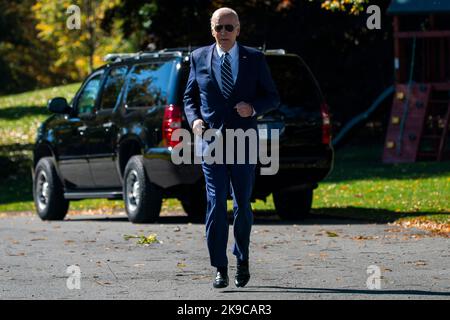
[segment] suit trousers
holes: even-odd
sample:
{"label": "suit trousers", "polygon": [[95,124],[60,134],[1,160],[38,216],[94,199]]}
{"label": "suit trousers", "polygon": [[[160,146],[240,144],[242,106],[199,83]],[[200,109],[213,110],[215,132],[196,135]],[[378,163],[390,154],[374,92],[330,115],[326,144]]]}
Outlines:
{"label": "suit trousers", "polygon": [[207,198],[206,229],[207,244],[210,256],[210,262],[213,267],[226,267],[228,264],[227,253],[226,255],[229,230],[227,211],[227,198],[230,191],[233,199],[233,221],[234,241],[233,254],[240,260],[247,260],[249,257],[249,248],[251,228],[253,223],[253,214],[250,203],[255,177],[256,164],[207,164],[203,161],[202,166],[205,178]]}

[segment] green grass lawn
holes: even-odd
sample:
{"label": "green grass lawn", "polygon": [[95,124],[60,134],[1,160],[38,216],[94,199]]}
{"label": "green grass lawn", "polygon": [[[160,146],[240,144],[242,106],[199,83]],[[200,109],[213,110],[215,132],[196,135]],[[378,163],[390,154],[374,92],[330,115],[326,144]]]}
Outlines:
{"label": "green grass lawn", "polygon": [[80,83],[68,85],[19,94],[0,97],[0,144],[2,147],[14,145],[26,145],[34,142],[35,134],[37,129],[42,121],[46,119],[50,114],[46,107],[47,102],[50,98],[57,97],[64,97],[70,102],[80,85]]}
{"label": "green grass lawn", "polygon": [[424,217],[431,220],[450,224],[450,161],[440,162],[422,162],[402,164],[385,164],[381,163],[382,144],[364,146],[348,146],[337,151],[335,167],[331,175],[321,183],[314,195],[313,207],[315,212],[333,215],[368,219],[376,221],[395,221],[402,218]]}
{"label": "green grass lawn", "polygon": [[[366,219],[381,222],[394,221],[404,218],[420,218],[450,224],[450,161],[440,162],[422,162],[407,164],[385,164],[381,163],[382,143],[357,146],[347,146],[337,150],[334,169],[314,192],[313,213]],[[45,107],[47,100],[52,97],[61,96],[71,99],[78,88],[80,83],[15,95],[0,97],[0,211],[29,211],[34,210],[31,191],[31,151],[37,127],[49,114]],[[103,209],[108,210],[123,208],[122,201],[94,200],[71,202],[71,210]],[[257,201],[252,205],[255,211],[269,211],[274,209],[272,197],[268,197],[267,202]],[[163,210],[172,211],[182,211],[180,204],[176,199],[169,199],[164,201]]]}

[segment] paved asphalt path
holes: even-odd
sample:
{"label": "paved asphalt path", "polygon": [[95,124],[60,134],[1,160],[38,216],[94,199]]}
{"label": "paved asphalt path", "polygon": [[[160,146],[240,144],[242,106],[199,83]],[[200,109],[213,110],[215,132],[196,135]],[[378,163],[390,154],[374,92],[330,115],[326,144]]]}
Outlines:
{"label": "paved asphalt path", "polygon": [[[210,267],[205,241],[204,224],[191,223],[184,217],[161,217],[156,224],[133,225],[123,216],[69,216],[63,222],[43,222],[34,215],[24,216],[9,216],[0,218],[0,299],[446,299],[450,299],[450,238],[432,236],[424,231],[383,224],[369,224],[362,222],[329,218],[312,218],[302,222],[282,222],[273,217],[257,217],[252,231],[251,246],[251,281],[245,288],[236,288],[232,282],[235,271],[235,260],[231,253],[232,241],[232,228],[229,237],[230,287],[219,290],[212,288],[214,269]],[[369,276],[366,269],[372,265],[378,266],[381,274],[381,290],[369,290],[366,283]],[[67,280],[70,275],[66,272],[69,265],[78,265],[81,272],[80,289],[68,289]],[[125,240],[124,235],[147,235],[155,233],[160,243],[139,246],[136,239]]]}

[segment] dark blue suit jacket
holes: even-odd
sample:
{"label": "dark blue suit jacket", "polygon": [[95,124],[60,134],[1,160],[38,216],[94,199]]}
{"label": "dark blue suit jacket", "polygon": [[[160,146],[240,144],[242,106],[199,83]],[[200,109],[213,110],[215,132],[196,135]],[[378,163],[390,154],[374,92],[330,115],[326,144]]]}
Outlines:
{"label": "dark blue suit jacket", "polygon": [[[279,97],[263,53],[258,50],[238,44],[239,48],[239,68],[237,79],[232,92],[228,100],[224,98],[215,77],[222,75],[214,75],[212,68],[212,56],[215,44],[197,49],[191,53],[190,60],[191,65],[189,77],[184,95],[184,110],[190,127],[196,119],[203,119],[208,128],[224,129],[228,128],[232,129],[241,128],[245,130],[249,128],[257,129],[257,116],[277,108],[279,104]],[[244,118],[240,116],[234,106],[241,101],[251,104],[256,112],[254,116]]]}

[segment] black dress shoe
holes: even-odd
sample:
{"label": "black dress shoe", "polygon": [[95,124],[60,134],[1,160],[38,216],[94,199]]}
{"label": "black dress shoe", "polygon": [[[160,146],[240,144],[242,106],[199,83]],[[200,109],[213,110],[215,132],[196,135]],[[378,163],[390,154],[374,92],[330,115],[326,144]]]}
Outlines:
{"label": "black dress shoe", "polygon": [[238,261],[237,265],[237,269],[235,279],[235,283],[236,287],[243,287],[247,284],[250,279],[249,266],[248,261]]}
{"label": "black dress shoe", "polygon": [[217,271],[216,276],[213,283],[213,287],[216,288],[224,288],[228,286],[229,282],[229,280],[226,268],[224,269],[218,268]]}

